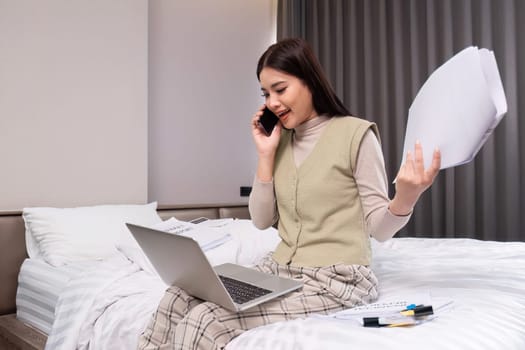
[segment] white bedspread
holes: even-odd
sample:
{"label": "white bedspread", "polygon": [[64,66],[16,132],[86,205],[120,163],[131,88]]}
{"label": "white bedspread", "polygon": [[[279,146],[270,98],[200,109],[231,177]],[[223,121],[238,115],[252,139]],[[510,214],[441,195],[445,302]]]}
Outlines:
{"label": "white bedspread", "polygon": [[374,242],[373,248],[374,258],[373,268],[380,282],[380,301],[405,300],[410,294],[430,294],[434,300],[452,300],[452,305],[446,311],[438,312],[434,320],[409,328],[364,328],[358,322],[332,319],[310,318],[275,324],[250,330],[235,339],[228,345],[227,350],[249,349],[254,350],[299,349],[346,349],[406,349],[517,350],[525,350],[525,243],[507,243],[489,242],[465,239],[430,239],[396,238],[381,244]]}
{"label": "white bedspread", "polygon": [[[167,286],[152,271],[152,266],[135,247],[120,247],[120,253],[104,261],[93,261],[91,266],[69,281],[60,295],[55,310],[55,319],[46,344],[46,350],[92,349],[96,350],[135,349],[139,337],[154,313]],[[207,257],[213,265],[229,262],[252,266],[277,245],[279,240],[276,229],[256,230],[250,220],[233,220],[213,220],[213,225],[228,231],[232,238],[224,244],[206,252]]]}
{"label": "white bedspread", "polygon": [[[374,269],[380,281],[380,301],[403,300],[414,293],[429,295],[434,301],[451,300],[453,305],[445,311],[437,311],[436,319],[411,328],[364,328],[358,322],[331,318],[310,318],[274,324],[247,331],[229,344],[226,350],[329,349],[424,349],[525,350],[525,243],[509,243],[487,242],[465,239],[434,239],[396,238],[381,244],[373,241]],[[119,255],[110,260],[99,263],[92,269],[72,280],[58,301],[56,318],[46,349],[134,349],[139,335],[151,317],[165,288],[158,278],[144,272],[138,264]],[[217,252],[213,259],[218,262],[232,261],[252,263],[240,248],[243,242],[237,241],[240,246]],[[252,243],[246,243],[253,253],[262,254]]]}
{"label": "white bedspread", "polygon": [[60,296],[56,307],[54,323],[46,344],[46,350],[61,349],[136,349],[138,335],[142,332],[148,320],[161,298],[166,287],[159,278],[140,269],[139,265],[129,260],[122,255],[117,255],[104,261],[94,262],[92,267],[70,281]]}

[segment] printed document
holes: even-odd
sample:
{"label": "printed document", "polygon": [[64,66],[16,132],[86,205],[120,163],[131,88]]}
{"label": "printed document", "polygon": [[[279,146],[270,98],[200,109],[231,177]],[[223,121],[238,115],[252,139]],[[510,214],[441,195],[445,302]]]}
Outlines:
{"label": "printed document", "polygon": [[223,244],[232,239],[232,235],[219,228],[222,226],[215,226],[211,224],[212,220],[207,220],[198,224],[178,220],[174,217],[153,226],[154,229],[161,230],[173,234],[180,234],[191,238],[198,242],[203,251],[207,251]]}
{"label": "printed document", "polygon": [[422,142],[425,168],[430,166],[434,149],[439,147],[442,156],[441,169],[457,166],[471,161],[484,144],[507,111],[507,103],[494,54],[491,50],[470,46],[458,53],[433,72],[421,88],[410,106],[404,144],[403,163],[405,159],[407,151],[413,151],[416,140]]}

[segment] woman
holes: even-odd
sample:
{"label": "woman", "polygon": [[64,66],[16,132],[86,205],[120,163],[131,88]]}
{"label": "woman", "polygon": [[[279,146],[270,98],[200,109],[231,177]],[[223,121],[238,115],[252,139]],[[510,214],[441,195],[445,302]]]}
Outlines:
{"label": "woman", "polygon": [[[150,325],[141,337],[139,349],[157,349],[165,343],[176,349],[222,349],[234,338],[246,330],[269,323],[307,316],[314,313],[326,314],[373,301],[377,296],[377,280],[370,267],[370,235],[382,241],[392,237],[409,220],[412,209],[421,193],[431,185],[440,168],[440,153],[435,151],[431,168],[424,171],[421,145],[416,144],[414,155],[409,153],[396,178],[396,194],[391,201],[387,195],[387,182],[377,129],[374,124],[361,119],[351,117],[330,86],[318,62],[307,43],[300,39],[287,39],[270,46],[260,58],[257,68],[257,74],[266,102],[252,118],[252,133],[258,155],[257,171],[249,203],[249,207],[253,222],[258,228],[266,228],[278,222],[279,235],[282,239],[274,253],[267,256],[257,267],[260,271],[303,280],[305,286],[300,290],[239,313],[228,311],[212,303],[195,299],[174,285],[168,289]],[[280,118],[270,137],[258,128],[258,121],[266,106]]]}

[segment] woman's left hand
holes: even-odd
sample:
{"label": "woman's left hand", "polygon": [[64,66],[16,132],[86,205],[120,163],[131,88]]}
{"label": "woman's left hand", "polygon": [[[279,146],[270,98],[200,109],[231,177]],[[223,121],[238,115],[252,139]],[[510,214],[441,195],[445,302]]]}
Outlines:
{"label": "woman's left hand", "polygon": [[407,215],[411,212],[419,197],[425,190],[431,186],[440,169],[441,161],[441,154],[438,149],[434,150],[432,162],[429,168],[425,170],[424,166],[422,146],[420,142],[416,142],[413,156],[411,151],[407,152],[406,160],[402,165],[396,177],[396,193],[389,206],[390,211],[395,215]]}

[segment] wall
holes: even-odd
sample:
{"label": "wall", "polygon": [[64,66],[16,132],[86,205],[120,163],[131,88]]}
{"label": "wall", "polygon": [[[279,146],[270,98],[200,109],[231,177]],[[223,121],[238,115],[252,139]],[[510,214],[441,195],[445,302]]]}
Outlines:
{"label": "wall", "polygon": [[276,0],[197,0],[191,1],[147,0],[0,0],[0,210],[18,210],[28,206],[73,206],[109,203],[139,203],[155,199],[162,204],[237,203],[245,201],[239,194],[239,185],[251,185],[256,163],[255,151],[249,130],[250,117],[263,101],[255,74],[256,61],[265,48],[275,40]]}
{"label": "wall", "polygon": [[249,126],[252,115],[264,101],[255,75],[257,59],[268,46],[275,41],[276,0],[230,0],[226,1],[206,0],[181,1],[157,0],[150,1],[149,56],[149,200],[156,200],[163,204],[228,203],[242,203],[246,198],[240,197],[239,187],[243,185],[251,186],[256,166],[256,157]]}
{"label": "wall", "polygon": [[89,0],[81,1],[59,0],[0,0],[0,210],[16,210],[28,206],[71,206],[104,203],[137,203],[147,201],[147,0]]}

